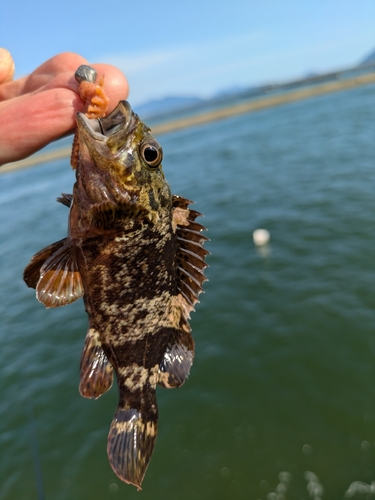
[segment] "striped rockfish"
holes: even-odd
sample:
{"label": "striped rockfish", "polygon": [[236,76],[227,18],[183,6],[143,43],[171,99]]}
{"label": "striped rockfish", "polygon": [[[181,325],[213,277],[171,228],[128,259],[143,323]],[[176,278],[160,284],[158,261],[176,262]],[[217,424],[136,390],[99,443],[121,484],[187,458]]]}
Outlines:
{"label": "striped rockfish", "polygon": [[111,466],[120,479],[140,489],[156,440],[158,415],[156,385],[172,388],[181,386],[187,377],[193,361],[194,349],[189,320],[204,281],[205,256],[209,253],[202,247],[206,237],[201,233],[205,228],[195,221],[199,213],[189,208],[190,200],[172,194],[162,171],[162,148],[126,101],[121,101],[107,117],[91,118],[78,112],[75,154],[76,180],[72,195],[63,195],[57,200],[70,208],[68,236],[38,252],[24,271],[24,279],[27,285],[36,289],[36,298],[48,308],[63,306],[83,296],[89,324],[81,359],[79,391],[83,397],[97,398],[111,387],[114,371],[117,379],[119,402],[109,431],[107,451]]}

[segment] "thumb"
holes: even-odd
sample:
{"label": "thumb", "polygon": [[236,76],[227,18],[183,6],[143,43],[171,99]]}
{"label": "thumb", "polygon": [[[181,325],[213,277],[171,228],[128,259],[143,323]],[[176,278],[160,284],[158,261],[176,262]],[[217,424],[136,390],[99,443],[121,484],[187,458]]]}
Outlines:
{"label": "thumb", "polygon": [[15,65],[10,52],[6,49],[0,47],[0,84],[8,83],[8,82],[12,81],[14,74],[15,69]]}

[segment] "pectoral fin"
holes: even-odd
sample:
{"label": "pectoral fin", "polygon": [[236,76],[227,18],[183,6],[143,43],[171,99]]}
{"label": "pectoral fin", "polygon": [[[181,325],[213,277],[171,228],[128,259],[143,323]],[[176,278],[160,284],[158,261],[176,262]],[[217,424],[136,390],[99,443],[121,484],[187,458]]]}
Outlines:
{"label": "pectoral fin", "polygon": [[75,255],[76,247],[69,242],[60,248],[47,259],[40,269],[40,277],[36,287],[36,298],[48,308],[64,306],[76,300],[82,296],[84,292],[83,286]]}
{"label": "pectoral fin", "polygon": [[113,381],[113,369],[104,351],[99,337],[99,333],[93,328],[90,327],[86,335],[85,344],[82,352],[80,368],[80,381],[79,390],[81,395],[86,398],[94,398],[96,399],[111,388]]}
{"label": "pectoral fin", "polygon": [[61,197],[58,197],[57,200],[60,203],[64,205],[69,208],[70,208],[73,200],[73,196],[72,194],[62,193]]}
{"label": "pectoral fin", "polygon": [[46,247],[37,253],[33,256],[30,262],[24,271],[23,278],[28,287],[36,289],[37,284],[40,277],[40,270],[48,258],[65,245],[67,241],[67,237]]}

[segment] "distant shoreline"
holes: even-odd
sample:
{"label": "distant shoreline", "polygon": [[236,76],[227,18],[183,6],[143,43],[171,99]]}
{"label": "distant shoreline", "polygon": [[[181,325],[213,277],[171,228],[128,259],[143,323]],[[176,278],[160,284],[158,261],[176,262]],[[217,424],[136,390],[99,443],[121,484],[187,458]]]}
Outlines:
{"label": "distant shoreline", "polygon": [[[375,72],[362,75],[337,81],[329,82],[276,95],[258,98],[250,101],[225,107],[219,109],[169,121],[152,127],[152,133],[156,136],[175,131],[220,120],[277,106],[306,99],[317,96],[370,84],[375,83]],[[36,154],[29,158],[0,167],[0,174],[34,166],[43,163],[63,158],[69,157],[71,150],[71,146],[52,151]]]}

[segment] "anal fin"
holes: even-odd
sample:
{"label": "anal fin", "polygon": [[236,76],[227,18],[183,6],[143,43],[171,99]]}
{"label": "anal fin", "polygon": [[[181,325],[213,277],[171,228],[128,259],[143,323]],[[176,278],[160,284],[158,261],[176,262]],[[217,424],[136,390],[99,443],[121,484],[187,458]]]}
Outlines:
{"label": "anal fin", "polygon": [[59,307],[71,303],[81,297],[84,293],[83,286],[75,255],[76,246],[70,243],[66,243],[49,257],[40,269],[40,277],[36,287],[36,291],[37,299],[41,302],[48,308]]}
{"label": "anal fin", "polygon": [[188,377],[194,356],[194,342],[190,333],[182,328],[180,330],[176,329],[171,336],[171,338],[162,360],[159,366],[159,384],[167,388],[173,388],[180,387]]}
{"label": "anal fin", "polygon": [[96,399],[111,388],[113,381],[113,369],[104,351],[99,337],[99,333],[93,328],[90,327],[86,335],[85,344],[82,353],[80,367],[80,381],[79,390],[81,395],[86,398],[94,398]]}

